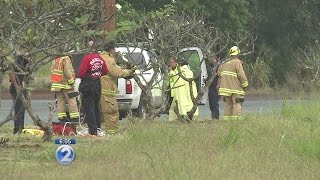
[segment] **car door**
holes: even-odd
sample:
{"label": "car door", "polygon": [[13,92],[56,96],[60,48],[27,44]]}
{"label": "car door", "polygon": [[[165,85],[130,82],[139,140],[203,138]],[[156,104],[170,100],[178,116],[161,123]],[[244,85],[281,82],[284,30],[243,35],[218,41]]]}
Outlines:
{"label": "car door", "polygon": [[[189,66],[191,70],[192,70],[194,75],[196,75],[200,72],[201,74],[198,79],[195,80],[198,92],[202,90],[205,86],[205,81],[208,77],[207,69],[206,66],[203,53],[201,49],[197,47],[187,47],[189,48],[185,48],[180,51],[180,55],[184,58],[188,60]],[[206,103],[208,99],[208,91],[206,91],[200,101],[201,106],[202,105],[206,104]]]}

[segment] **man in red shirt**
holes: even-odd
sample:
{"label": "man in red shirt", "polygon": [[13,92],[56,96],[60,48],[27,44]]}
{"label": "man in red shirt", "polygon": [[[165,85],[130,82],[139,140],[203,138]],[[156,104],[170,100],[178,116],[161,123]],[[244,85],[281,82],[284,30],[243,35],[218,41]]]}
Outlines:
{"label": "man in red shirt", "polygon": [[108,71],[106,64],[102,58],[100,57],[98,53],[91,53],[84,56],[81,63],[79,68],[78,75],[81,79],[81,82],[79,86],[79,90],[82,94],[82,98],[83,106],[85,117],[85,121],[87,122],[89,129],[89,134],[96,136],[97,134],[97,128],[101,128],[101,121],[100,110],[99,106],[101,93],[101,82],[100,80],[101,76],[106,75]]}

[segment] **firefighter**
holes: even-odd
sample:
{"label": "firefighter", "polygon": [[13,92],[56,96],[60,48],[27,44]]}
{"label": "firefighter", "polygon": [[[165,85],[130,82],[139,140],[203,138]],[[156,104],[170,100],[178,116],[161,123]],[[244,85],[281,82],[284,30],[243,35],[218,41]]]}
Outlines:
{"label": "firefighter", "polygon": [[[74,91],[75,75],[74,70],[71,59],[67,56],[65,56],[54,59],[52,63],[52,68],[51,83],[52,81],[51,91],[55,92],[55,93],[57,100],[57,104],[58,120],[62,122],[65,122],[70,120],[72,122],[78,122],[79,118],[79,114],[76,97],[78,96],[78,92]],[[68,111],[66,107],[66,106],[66,102],[68,105]]]}
{"label": "firefighter", "polygon": [[[170,71],[170,80],[169,78],[171,91],[173,97],[173,101],[170,107],[169,114],[169,121],[173,121],[177,119],[178,118],[174,110],[176,106],[176,102],[178,102],[178,106],[179,114],[183,116],[186,116],[188,112],[192,109],[193,105],[194,105],[190,94],[191,88],[192,88],[193,95],[196,99],[197,94],[197,90],[195,82],[192,82],[192,87],[190,87],[190,85],[188,81],[184,80],[181,76],[186,77],[184,78],[190,79],[194,78],[193,73],[188,67],[188,63],[185,59],[181,58],[179,58],[177,66],[175,62],[171,62],[171,68],[174,69]],[[194,115],[198,117],[199,113],[198,108],[196,112]],[[175,68],[173,67],[176,66]]]}
{"label": "firefighter", "polygon": [[116,46],[112,41],[106,44],[105,50],[100,55],[104,60],[107,66],[109,71],[107,75],[103,76],[101,79],[102,88],[101,93],[102,94],[100,102],[101,114],[106,126],[106,132],[109,134],[113,134],[117,133],[119,116],[118,105],[117,106],[116,96],[118,88],[117,87],[117,79],[123,77],[128,77],[133,75],[136,69],[136,67],[129,69],[122,69],[116,64],[115,60],[115,56],[116,52],[115,53]]}
{"label": "firefighter", "polygon": [[242,65],[242,61],[239,59],[240,49],[236,46],[234,46],[230,49],[229,54],[230,58],[224,63],[219,67],[218,74],[219,78],[217,87],[219,92],[219,95],[223,96],[224,102],[224,120],[241,119],[241,107],[244,100],[245,90],[248,86],[248,82]]}

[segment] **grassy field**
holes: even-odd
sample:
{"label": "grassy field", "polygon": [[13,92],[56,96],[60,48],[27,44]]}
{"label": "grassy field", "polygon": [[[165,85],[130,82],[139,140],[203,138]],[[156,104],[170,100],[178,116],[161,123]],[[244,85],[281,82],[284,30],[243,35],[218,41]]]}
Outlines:
{"label": "grassy field", "polygon": [[[34,80],[33,80],[32,84],[31,84],[33,88],[40,89],[48,89],[48,88],[50,85],[51,68],[51,64],[49,63],[42,67],[36,72],[33,75]],[[3,77],[3,81],[0,85],[0,92],[7,91],[8,91],[10,84],[9,80],[9,76],[6,74],[5,73]]]}
{"label": "grassy field", "polygon": [[295,105],[284,105],[280,114],[258,115],[246,115],[244,119],[239,121],[194,122],[190,124],[157,122],[152,122],[123,123],[122,125],[129,129],[121,135],[112,136],[94,139],[90,138],[77,138],[77,143],[74,147],[77,156],[75,162],[69,166],[62,166],[57,163],[54,156],[57,146],[52,142],[41,143],[41,139],[24,135],[18,136],[9,135],[11,131],[8,126],[0,128],[0,137],[10,137],[10,142],[5,146],[0,147],[0,179],[63,179],[102,179],[318,179],[320,175],[320,102],[302,102]]}

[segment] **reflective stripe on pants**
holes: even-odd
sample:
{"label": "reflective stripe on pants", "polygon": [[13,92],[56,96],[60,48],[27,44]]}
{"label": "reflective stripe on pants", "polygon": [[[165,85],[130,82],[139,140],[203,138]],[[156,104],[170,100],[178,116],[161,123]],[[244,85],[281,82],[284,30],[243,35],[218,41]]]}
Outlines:
{"label": "reflective stripe on pants", "polygon": [[66,115],[67,109],[67,105],[65,104],[68,104],[68,111],[71,119],[79,118],[79,113],[76,98],[77,97],[71,98],[68,97],[68,93],[72,92],[74,91],[68,90],[62,90],[57,92],[56,93],[57,101],[57,105],[58,119],[61,120],[67,118],[67,113]]}
{"label": "reflective stripe on pants", "polygon": [[230,95],[232,96],[225,96],[224,99],[224,120],[239,119],[241,118],[242,104],[236,102],[236,99],[238,95],[234,94]]}
{"label": "reflective stripe on pants", "polygon": [[119,115],[118,106],[116,99],[116,97],[112,96],[110,96],[102,95],[100,101],[101,116],[102,122],[104,122],[105,123],[106,131],[109,132],[117,130],[118,128]]}

